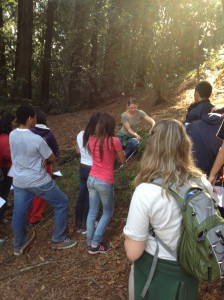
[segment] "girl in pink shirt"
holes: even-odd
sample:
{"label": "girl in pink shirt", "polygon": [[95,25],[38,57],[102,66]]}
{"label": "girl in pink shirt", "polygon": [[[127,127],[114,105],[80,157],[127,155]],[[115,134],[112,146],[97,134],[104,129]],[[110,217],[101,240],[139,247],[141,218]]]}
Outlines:
{"label": "girl in pink shirt", "polygon": [[[121,142],[114,136],[115,126],[115,119],[105,112],[100,118],[97,126],[95,136],[92,136],[89,141],[89,148],[92,155],[93,163],[87,183],[87,185],[89,192],[89,211],[87,219],[87,237],[88,253],[93,254],[104,253],[108,251],[109,247],[101,242],[106,228],[112,217],[114,208],[114,172],[113,165],[116,158],[120,163],[124,163],[126,158],[122,148]],[[101,204],[103,208],[103,213],[96,228],[95,227],[95,223]]]}

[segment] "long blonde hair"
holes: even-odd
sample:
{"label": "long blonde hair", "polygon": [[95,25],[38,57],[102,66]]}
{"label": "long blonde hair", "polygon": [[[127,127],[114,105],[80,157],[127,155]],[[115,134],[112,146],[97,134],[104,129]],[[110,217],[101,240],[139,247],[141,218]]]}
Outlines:
{"label": "long blonde hair", "polygon": [[158,178],[162,178],[163,184],[163,188],[167,190],[169,185],[176,182],[179,187],[190,177],[200,177],[203,175],[201,170],[196,167],[193,161],[192,154],[192,144],[187,134],[184,126],[178,120],[172,119],[164,119],[157,122],[150,132],[148,141],[140,165],[140,170],[135,179],[136,186],[143,182],[148,183]]}

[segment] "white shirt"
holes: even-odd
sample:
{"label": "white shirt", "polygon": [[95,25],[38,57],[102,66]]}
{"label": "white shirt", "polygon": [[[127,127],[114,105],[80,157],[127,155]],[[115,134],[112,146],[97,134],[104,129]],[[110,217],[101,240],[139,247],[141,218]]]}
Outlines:
{"label": "white shirt", "polygon": [[[129,238],[136,241],[146,241],[145,250],[152,255],[154,255],[156,250],[156,240],[149,233],[149,224],[151,224],[155,233],[172,251],[176,251],[180,234],[182,215],[178,204],[174,198],[169,194],[169,198],[165,195],[167,194],[161,195],[161,187],[153,184],[145,183],[141,183],[136,189],[133,195],[130,206],[126,225],[124,228],[124,234]],[[176,257],[172,256],[160,243],[158,257],[162,259],[171,260],[176,260]],[[204,177],[202,181],[208,191],[212,194],[212,186]]]}
{"label": "white shirt", "polygon": [[83,164],[90,166],[92,166],[93,162],[92,164],[92,157],[88,150],[88,149],[83,147],[83,140],[84,130],[82,130],[77,136],[77,142],[80,152],[81,157],[81,161],[79,161]]}
{"label": "white shirt", "polygon": [[13,184],[17,187],[21,188],[36,187],[46,184],[51,181],[51,177],[46,171],[46,169],[43,165],[43,159],[49,158],[52,153],[52,151],[42,137],[32,132],[28,129],[21,129],[17,128],[11,132],[9,137],[12,163],[12,167],[7,175],[13,177]]}

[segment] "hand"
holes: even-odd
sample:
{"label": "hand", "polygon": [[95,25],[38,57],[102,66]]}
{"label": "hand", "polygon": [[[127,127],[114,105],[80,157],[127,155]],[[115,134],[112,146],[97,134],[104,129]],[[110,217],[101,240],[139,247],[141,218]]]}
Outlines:
{"label": "hand", "polygon": [[141,136],[137,134],[135,135],[136,139],[140,141],[141,140]]}

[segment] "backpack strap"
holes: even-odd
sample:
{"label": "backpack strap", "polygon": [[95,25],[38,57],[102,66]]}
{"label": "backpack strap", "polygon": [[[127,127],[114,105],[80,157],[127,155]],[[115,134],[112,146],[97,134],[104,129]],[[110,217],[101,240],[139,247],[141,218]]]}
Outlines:
{"label": "backpack strap", "polygon": [[[158,241],[169,253],[169,254],[175,257],[176,257],[176,252],[170,249],[170,247],[165,244],[159,237],[155,235],[155,231],[154,233],[152,226],[150,229],[151,234],[154,236],[157,245],[156,246],[156,251],[155,251],[152,263],[148,277],[144,287],[141,294],[141,297],[144,298],[148,290],[153,278],[157,264],[158,258],[159,246]],[[157,182],[151,182],[151,183],[159,186],[162,187],[160,179],[159,179],[155,181]]]}
{"label": "backpack strap", "polygon": [[158,258],[159,246],[158,242],[173,256],[175,257],[176,256],[176,252],[170,249],[159,237],[155,236],[155,238],[156,244],[157,244],[155,253],[153,259],[149,274],[146,282],[141,294],[141,297],[144,298],[148,290],[153,278],[157,264]]}
{"label": "backpack strap", "polygon": [[158,256],[159,248],[157,240],[156,239],[157,247],[156,245],[156,250],[154,255],[152,264],[150,270],[149,275],[146,282],[141,294],[141,297],[144,298],[148,290],[154,275],[158,259]]}

